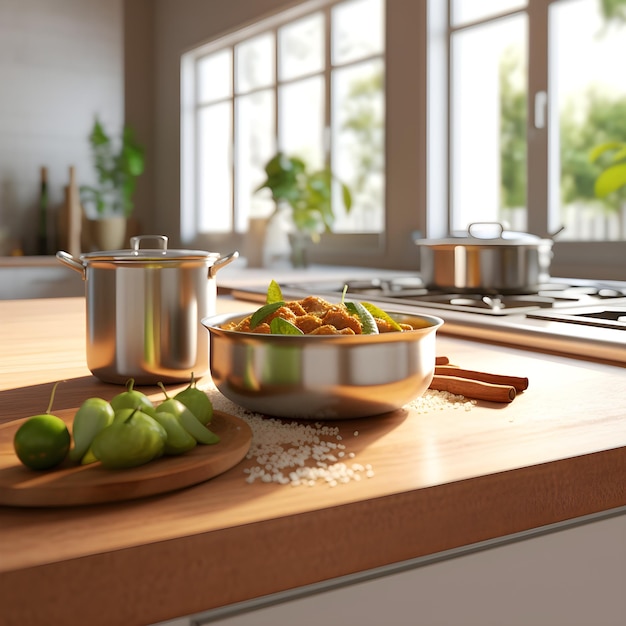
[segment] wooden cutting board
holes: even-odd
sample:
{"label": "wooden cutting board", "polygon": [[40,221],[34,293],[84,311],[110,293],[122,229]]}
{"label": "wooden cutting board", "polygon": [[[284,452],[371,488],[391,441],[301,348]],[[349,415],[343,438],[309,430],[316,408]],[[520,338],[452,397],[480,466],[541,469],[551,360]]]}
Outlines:
{"label": "wooden cutting board", "polygon": [[0,505],[31,507],[55,507],[81,505],[130,500],[171,491],[203,482],[224,472],[236,465],[245,457],[251,445],[252,433],[248,423],[234,416],[215,410],[211,424],[211,430],[220,436],[220,443],[213,445],[198,445],[192,450],[180,456],[166,456],[139,467],[120,470],[105,469],[98,463],[78,467],[67,460],[60,467],[46,471],[31,470],[22,465],[14,452],[13,439],[16,431],[25,420],[19,420],[0,425]]}

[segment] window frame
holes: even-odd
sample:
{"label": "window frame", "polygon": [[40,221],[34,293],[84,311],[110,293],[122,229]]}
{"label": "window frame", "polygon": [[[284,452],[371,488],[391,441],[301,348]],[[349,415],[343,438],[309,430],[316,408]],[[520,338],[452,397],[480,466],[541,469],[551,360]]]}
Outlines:
{"label": "window frame", "polygon": [[[549,211],[554,202],[550,185],[550,151],[555,144],[554,132],[558,132],[558,112],[550,110],[549,74],[550,70],[549,11],[552,4],[570,0],[527,0],[526,7],[505,12],[466,24],[461,28],[466,28],[500,18],[525,12],[528,16],[528,56],[527,137],[527,179],[528,233],[551,239],[561,226],[555,220],[556,211]],[[626,278],[626,241],[602,241],[574,240],[560,241],[556,239],[553,245],[553,258],[551,266],[551,276],[558,277],[622,280]],[[543,129],[535,127],[534,106],[536,95],[541,92],[547,93],[548,111]],[[462,27],[451,25],[450,13],[452,0],[446,6],[448,81],[453,72],[451,57],[452,35]],[[448,194],[454,182],[451,178],[451,159],[448,157]],[[451,123],[451,103],[448,99],[448,129]],[[436,10],[436,0],[430,0],[430,10]],[[453,147],[448,140],[447,147],[449,155]],[[620,269],[618,259],[625,259]],[[452,209],[448,203],[448,215]]]}
{"label": "window frame", "polygon": [[[424,94],[425,70],[412,60],[411,69],[416,78],[409,86],[401,70],[407,52],[412,59],[426,59],[426,0],[401,4],[385,0],[385,49],[382,56],[385,67],[385,158],[387,180],[390,167],[394,170],[394,185],[385,184],[385,231],[380,234],[350,234],[326,233],[319,244],[312,247],[310,258],[314,264],[416,269],[418,256],[410,235],[413,230],[425,231],[425,179],[426,145],[425,138],[426,116]],[[196,58],[266,30],[273,19],[273,28],[319,10],[329,11],[342,0],[312,0],[265,17],[262,28],[251,23],[244,29],[237,29],[212,42],[196,47],[183,55],[181,65],[181,199],[183,206],[187,206],[194,191],[189,164],[194,162],[193,143],[193,65]],[[211,249],[245,249],[245,233],[200,234],[195,232],[187,211],[181,208],[181,238],[183,243]],[[391,218],[388,207],[396,205],[401,208]],[[407,145],[407,125],[409,134],[415,139],[412,145]],[[394,31],[394,42],[389,39],[390,31]]]}
{"label": "window frame", "polygon": [[[330,235],[314,250],[313,263],[327,265],[360,266],[419,271],[419,256],[411,236],[415,231],[419,236],[444,237],[449,231],[449,165],[448,112],[449,33],[447,21],[448,3],[440,0],[388,1],[386,5],[385,136],[386,183],[385,187],[386,227],[384,235]],[[626,241],[557,241],[553,247],[552,275],[556,277],[567,277],[624,280],[624,260],[626,256]],[[550,119],[547,128],[535,134],[528,152],[528,175],[533,184],[528,193],[529,206],[540,207],[548,202],[547,178],[543,174],[549,128]],[[543,21],[529,20],[529,36],[534,43],[530,48],[532,73],[529,77],[529,104],[535,93],[547,88],[547,16]],[[244,248],[244,237],[197,237],[193,235],[184,238],[184,242],[205,249],[227,251]],[[529,214],[528,231],[543,236],[551,232],[546,211],[532,210]],[[313,7],[330,4],[326,0],[314,1],[288,8],[295,19]],[[549,5],[560,0],[529,0],[528,11],[547,13]],[[185,135],[185,95],[183,82],[181,109],[181,135]],[[255,15],[252,7],[247,15],[248,24],[275,14]],[[184,160],[180,174],[184,193],[184,180],[187,175]],[[180,226],[185,230],[184,215]]]}

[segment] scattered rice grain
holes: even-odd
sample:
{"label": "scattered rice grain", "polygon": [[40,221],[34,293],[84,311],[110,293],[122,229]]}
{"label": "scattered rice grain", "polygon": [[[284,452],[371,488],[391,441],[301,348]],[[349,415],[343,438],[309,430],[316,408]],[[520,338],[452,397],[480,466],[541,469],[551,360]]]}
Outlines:
{"label": "scattered rice grain", "polygon": [[[319,481],[331,487],[355,481],[360,481],[362,477],[373,478],[375,474],[372,465],[355,462],[348,466],[341,459],[345,458],[356,459],[355,453],[348,451],[342,440],[338,427],[320,422],[289,422],[252,413],[232,403],[211,385],[206,391],[215,408],[236,416],[247,422],[253,433],[251,446],[246,458],[257,464],[243,469],[246,483],[252,484],[257,481],[294,486],[315,486]],[[451,408],[470,411],[476,402],[448,392],[428,390],[423,396],[409,403],[407,407],[420,414]],[[355,430],[353,434],[356,438],[360,432]]]}
{"label": "scattered rice grain", "polygon": [[407,407],[415,411],[420,414],[424,414],[439,410],[450,409],[448,408],[459,409],[463,409],[469,412],[475,404],[476,406],[476,401],[466,399],[463,395],[458,395],[445,391],[438,391],[429,389],[420,397],[409,403]]}

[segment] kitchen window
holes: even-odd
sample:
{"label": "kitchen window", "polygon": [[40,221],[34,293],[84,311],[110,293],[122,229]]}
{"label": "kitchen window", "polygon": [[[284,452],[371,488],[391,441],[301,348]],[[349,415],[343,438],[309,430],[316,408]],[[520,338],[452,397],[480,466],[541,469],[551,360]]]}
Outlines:
{"label": "kitchen window", "polygon": [[[300,153],[316,165],[329,162],[337,174],[356,190],[356,207],[349,216],[340,216],[335,234],[325,235],[311,256],[315,263],[406,269],[419,268],[414,236],[442,237],[475,221],[501,221],[511,228],[546,237],[555,234],[553,276],[624,279],[626,252],[626,218],[623,199],[616,193],[603,200],[594,197],[593,182],[606,162],[590,164],[589,150],[607,140],[626,142],[625,87],[620,62],[625,56],[624,0],[609,4],[598,0],[426,0],[403,2],[378,0],[310,0],[266,19],[251,18],[247,27],[188,52],[182,61],[182,240],[213,249],[243,248],[249,218],[268,214],[272,207],[267,196],[253,191],[263,178],[262,166],[277,148]],[[335,39],[343,27],[349,45],[338,55]],[[374,121],[360,135],[353,121],[368,118]],[[358,161],[370,163],[371,174],[358,173]],[[608,5],[618,6],[611,20],[600,10]]]}
{"label": "kitchen window", "polygon": [[335,175],[352,188],[353,208],[347,215],[339,201],[333,204],[337,219],[333,232],[338,235],[360,233],[375,236],[384,229],[384,77],[385,29],[384,0],[348,0],[306,3],[187,53],[183,58],[182,235],[185,242],[204,236],[207,241],[243,241],[251,218],[269,217],[274,207],[268,190],[254,191],[265,178],[264,166],[277,150],[303,159],[315,170],[330,165]]}
{"label": "kitchen window", "polygon": [[[595,163],[589,157],[595,147],[611,141],[626,147],[626,80],[620,66],[626,52],[626,4],[587,0],[514,0],[497,1],[451,0],[448,25],[450,84],[449,131],[449,176],[450,228],[464,231],[474,221],[499,221],[516,230],[528,231],[544,236],[556,233],[555,265],[570,269],[571,275],[583,276],[599,260],[606,265],[623,266],[626,255],[626,207],[624,189],[600,199],[594,189],[595,181],[619,149],[609,150]],[[618,6],[613,15],[609,13],[612,5]]]}

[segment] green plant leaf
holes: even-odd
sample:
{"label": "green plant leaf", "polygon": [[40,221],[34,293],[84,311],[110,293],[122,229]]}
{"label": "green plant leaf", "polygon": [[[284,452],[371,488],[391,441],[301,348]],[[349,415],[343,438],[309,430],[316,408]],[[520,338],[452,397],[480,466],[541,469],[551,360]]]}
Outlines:
{"label": "green plant leaf", "polygon": [[306,208],[294,211],[292,218],[295,226],[298,231],[312,235],[324,231],[326,228],[321,215],[313,209]]}
{"label": "green plant leaf", "polygon": [[342,196],[344,205],[347,213],[349,213],[352,207],[352,196],[349,187],[345,184],[341,182]]}
{"label": "green plant leaf", "polygon": [[279,177],[288,174],[295,176],[296,174],[305,170],[305,165],[303,161],[296,157],[290,157],[279,151],[267,164],[265,168],[268,178],[273,177]]}
{"label": "green plant leaf", "polygon": [[609,151],[621,149],[626,149],[625,144],[617,141],[609,141],[598,145],[591,149],[589,153],[589,161],[593,163],[593,162],[597,161],[600,156],[606,152]]}
{"label": "green plant leaf", "polygon": [[615,191],[626,185],[626,162],[609,167],[599,175],[595,182],[594,191],[599,198],[603,198]]}
{"label": "green plant leaf", "polygon": [[303,161],[295,157],[289,157],[280,152],[267,162],[265,169],[267,177],[263,183],[257,187],[256,192],[266,187],[271,191],[273,199],[276,201],[282,200],[295,201],[300,193],[298,180],[299,176],[305,172],[305,165]]}
{"label": "green plant leaf", "polygon": [[378,307],[370,303],[366,302],[360,303],[371,313],[374,318],[378,318],[383,320],[390,324],[395,330],[399,331],[403,331],[402,327],[388,314],[384,311]]}
{"label": "green plant leaf", "polygon": [[290,322],[279,317],[277,317],[271,320],[270,327],[271,334],[288,335],[304,335],[303,331]]}
{"label": "green plant leaf", "polygon": [[[269,189],[276,204],[287,202],[291,210],[291,217],[296,230],[306,233],[315,241],[319,240],[320,233],[333,231],[335,217],[332,207],[332,182],[335,178],[328,167],[312,173],[308,172],[305,162],[301,158],[287,156],[280,151],[265,165],[266,180],[256,188],[257,192],[265,188]],[[352,199],[350,191],[346,185],[341,182],[342,199],[348,213],[352,205]]]}
{"label": "green plant leaf", "polygon": [[375,334],[379,334],[378,328],[375,319],[363,304],[359,302],[346,302],[346,307],[351,313],[359,318],[362,326],[362,333],[368,335]]}
{"label": "green plant leaf", "polygon": [[622,144],[622,148],[615,153],[612,158],[613,162],[618,162],[626,159],[626,144]]}
{"label": "green plant leaf", "polygon": [[309,180],[308,183],[312,190],[318,193],[322,196],[328,198],[330,197],[331,184],[332,178],[330,171],[327,168],[322,170],[315,172],[309,176]]}
{"label": "green plant leaf", "polygon": [[281,289],[279,285],[275,280],[271,280],[271,281],[268,287],[266,298],[266,304],[271,304],[277,302],[284,302]]}
{"label": "green plant leaf", "polygon": [[114,214],[123,214],[127,217],[131,215],[134,207],[132,199],[136,186],[136,177],[144,173],[145,159],[144,149],[136,142],[133,131],[130,127],[125,126],[118,147],[114,145],[113,141],[105,131],[101,121],[96,116],[89,138],[92,149],[94,167],[96,171],[99,188],[88,192],[87,188],[81,189],[81,197],[89,204],[93,206],[98,214],[104,214],[107,210]]}
{"label": "green plant leaf", "polygon": [[144,170],[144,159],[143,152],[131,146],[126,146],[123,148],[124,166],[125,171],[131,176],[136,177],[142,174]]}
{"label": "green plant leaf", "polygon": [[281,307],[285,305],[285,302],[282,301],[272,302],[273,303],[266,304],[259,308],[251,317],[250,324],[250,328],[253,329],[257,327],[263,320],[276,311]]}
{"label": "green plant leaf", "polygon": [[94,123],[91,133],[89,137],[90,143],[95,147],[110,144],[110,139],[105,132],[101,123],[96,116]]}
{"label": "green plant leaf", "polygon": [[123,182],[121,186],[123,207],[122,208],[125,216],[129,217],[132,215],[134,204],[132,201],[132,197],[136,186],[136,182],[134,178],[126,178]]}

